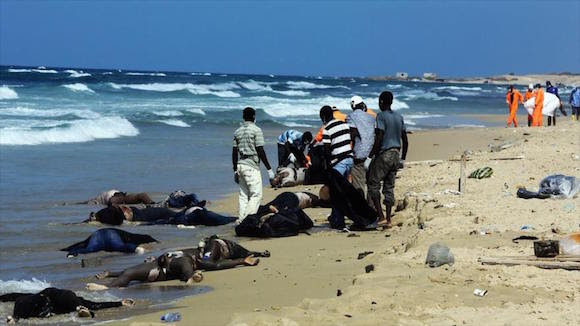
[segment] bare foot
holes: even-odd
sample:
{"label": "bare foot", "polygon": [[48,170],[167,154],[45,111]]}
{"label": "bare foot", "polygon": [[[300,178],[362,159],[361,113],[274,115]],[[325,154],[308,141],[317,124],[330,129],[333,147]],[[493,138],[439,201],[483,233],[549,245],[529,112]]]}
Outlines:
{"label": "bare foot", "polygon": [[131,306],[135,305],[135,301],[132,299],[124,299],[121,301],[123,306]]}
{"label": "bare foot", "polygon": [[92,312],[87,308],[83,306],[77,306],[76,308],[78,317],[85,318],[89,318],[94,316]]}
{"label": "bare foot", "polygon": [[108,277],[109,275],[109,271],[103,271],[103,272],[95,274],[95,277],[100,280],[100,279],[104,279]]}
{"label": "bare foot", "polygon": [[252,256],[249,256],[244,259],[244,263],[248,266],[254,266],[258,264],[260,260]]}
{"label": "bare foot", "polygon": [[87,283],[86,288],[87,290],[92,291],[96,291],[107,290],[108,288],[107,286],[99,284],[93,283]]}
{"label": "bare foot", "polygon": [[193,285],[194,283],[198,283],[202,281],[203,279],[203,275],[201,271],[195,271],[191,278],[188,279],[187,284],[188,285]]}

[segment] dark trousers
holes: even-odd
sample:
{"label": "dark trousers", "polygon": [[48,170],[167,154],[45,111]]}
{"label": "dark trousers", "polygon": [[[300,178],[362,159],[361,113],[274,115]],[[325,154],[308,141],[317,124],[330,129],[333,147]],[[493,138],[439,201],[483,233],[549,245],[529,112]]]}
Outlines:
{"label": "dark trousers", "polygon": [[386,150],[375,157],[371,163],[367,182],[368,192],[368,196],[370,200],[377,198],[380,198],[380,193],[381,181],[383,182],[383,186],[382,190],[385,197],[385,204],[390,206],[394,205],[395,200],[394,195],[394,190],[396,173],[399,165],[399,150]]}
{"label": "dark trousers", "polygon": [[185,215],[180,215],[175,217],[175,224],[194,225],[200,225],[213,226],[222,225],[234,222],[238,218],[234,217],[221,215],[203,208],[194,211],[189,214]]}

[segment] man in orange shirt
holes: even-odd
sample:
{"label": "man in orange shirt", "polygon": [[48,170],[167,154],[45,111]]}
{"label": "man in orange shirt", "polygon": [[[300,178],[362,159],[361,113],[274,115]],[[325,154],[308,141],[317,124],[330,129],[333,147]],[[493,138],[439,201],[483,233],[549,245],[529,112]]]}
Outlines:
{"label": "man in orange shirt", "polygon": [[518,101],[523,104],[523,97],[520,92],[514,89],[513,85],[510,85],[507,92],[506,97],[506,103],[508,104],[509,112],[509,116],[507,120],[507,124],[508,128],[513,122],[514,127],[517,127],[517,117]]}
{"label": "man in orange shirt", "polygon": [[[528,100],[533,97],[534,97],[533,88],[533,84],[529,84],[528,88],[524,96],[524,102]],[[528,114],[528,127],[530,127],[532,123],[532,115]]]}
{"label": "man in orange shirt", "polygon": [[535,105],[533,113],[532,122],[532,126],[536,126],[539,127],[543,125],[542,118],[542,113],[544,97],[544,92],[542,88],[541,89],[541,84],[536,84],[535,86],[536,92],[535,101]]}

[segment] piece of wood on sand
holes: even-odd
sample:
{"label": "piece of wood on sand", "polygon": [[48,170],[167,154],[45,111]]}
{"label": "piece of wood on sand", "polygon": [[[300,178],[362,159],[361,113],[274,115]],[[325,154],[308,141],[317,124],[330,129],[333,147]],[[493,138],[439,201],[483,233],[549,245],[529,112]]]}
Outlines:
{"label": "piece of wood on sand", "polygon": [[484,265],[495,265],[516,266],[521,265],[534,266],[539,268],[548,269],[580,270],[580,256],[559,256],[551,258],[541,258],[533,256],[523,257],[511,257],[481,257],[477,260]]}
{"label": "piece of wood on sand", "polygon": [[491,158],[489,159],[492,160],[518,160],[525,159],[525,156],[523,155],[519,155],[521,156],[507,157]]}

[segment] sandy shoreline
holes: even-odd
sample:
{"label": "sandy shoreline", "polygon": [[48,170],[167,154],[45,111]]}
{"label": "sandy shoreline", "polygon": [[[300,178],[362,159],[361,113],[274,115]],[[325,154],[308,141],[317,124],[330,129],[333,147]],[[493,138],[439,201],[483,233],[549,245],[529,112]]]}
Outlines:
{"label": "sandy shoreline", "polygon": [[[532,267],[481,266],[476,259],[482,256],[533,255],[531,242],[512,243],[511,238],[524,234],[553,239],[561,235],[552,233],[552,227],[568,234],[579,229],[579,199],[553,200],[522,200],[515,197],[517,186],[523,185],[533,190],[544,176],[556,172],[578,176],[580,169],[580,125],[563,118],[556,128],[528,128],[508,129],[503,127],[420,131],[410,135],[410,149],[407,161],[445,160],[437,165],[411,164],[399,173],[396,190],[397,199],[409,192],[423,193],[437,201],[426,204],[421,214],[428,226],[423,230],[417,229],[417,214],[413,207],[397,213],[393,219],[402,226],[386,231],[356,232],[361,237],[349,237],[345,234],[327,230],[317,232],[324,223],[329,209],[307,209],[308,213],[317,226],[310,235],[278,239],[241,241],[247,248],[272,251],[272,258],[262,259],[258,266],[206,273],[202,285],[212,287],[214,291],[177,301],[175,308],[138,316],[111,324],[149,325],[158,323],[163,311],[180,311],[183,325],[329,325],[346,324],[365,325],[388,324],[481,324],[482,319],[491,324],[577,324],[580,320],[580,311],[574,308],[580,304],[580,273],[561,270],[544,270]],[[447,159],[456,157],[465,150],[472,151],[468,165],[469,171],[481,166],[490,166],[495,170],[492,178],[480,180],[469,179],[466,193],[460,196],[443,194],[445,189],[456,190],[460,164]],[[428,246],[435,241],[445,242],[455,255],[456,265],[433,269],[424,266],[424,261]],[[213,203],[212,210],[235,213],[237,205],[236,194]],[[514,145],[500,152],[489,153],[489,145],[508,144]],[[486,288],[490,293],[481,299],[471,294],[474,288]],[[276,196],[279,192],[265,187],[264,202]],[[495,161],[489,159],[525,155],[523,160]],[[376,271],[364,274],[364,265],[375,264]],[[358,261],[357,254],[364,251],[374,251],[370,255]],[[286,190],[305,189],[316,190],[319,186],[300,186]],[[456,204],[453,208],[434,208],[436,204]],[[532,225],[532,231],[520,231],[521,225]],[[478,235],[484,229],[493,232],[488,235]],[[336,297],[338,288],[345,294]],[[169,286],[179,282],[167,282]]]}

